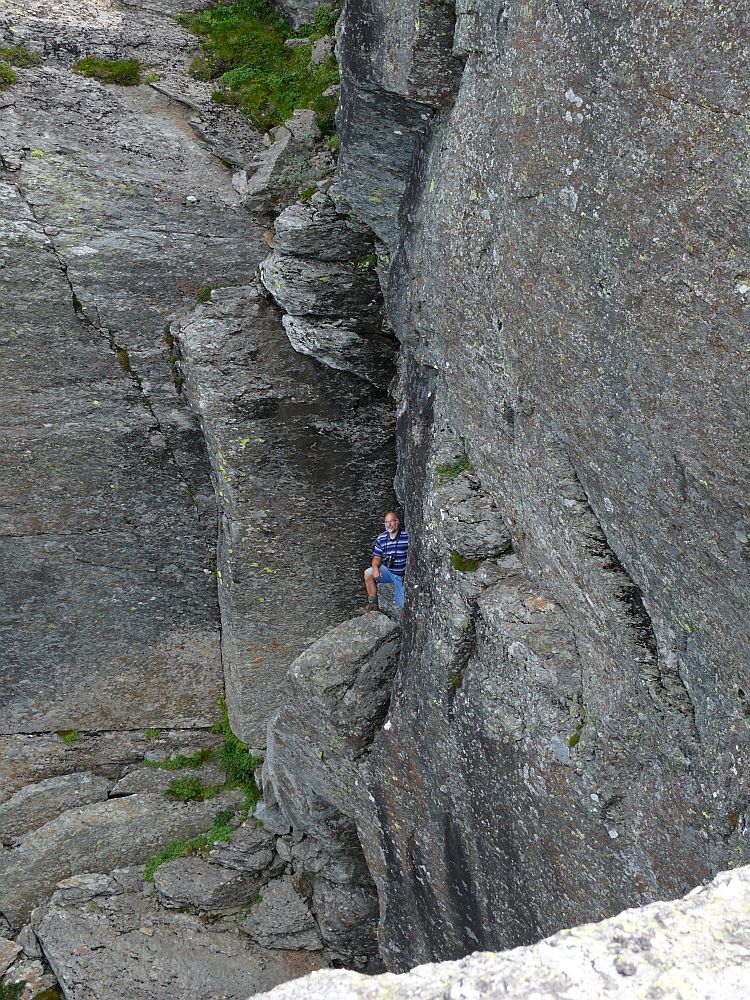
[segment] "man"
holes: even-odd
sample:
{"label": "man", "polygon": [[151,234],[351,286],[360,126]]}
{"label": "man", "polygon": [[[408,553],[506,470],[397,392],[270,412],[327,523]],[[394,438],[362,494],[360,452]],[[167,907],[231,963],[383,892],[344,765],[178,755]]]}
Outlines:
{"label": "man", "polygon": [[363,574],[368,597],[368,604],[362,609],[364,613],[377,611],[377,586],[382,583],[393,583],[395,604],[402,609],[404,605],[404,593],[403,580],[406,567],[409,539],[408,532],[400,527],[399,516],[393,511],[387,511],[384,520],[385,530],[378,535],[372,554],[372,565]]}

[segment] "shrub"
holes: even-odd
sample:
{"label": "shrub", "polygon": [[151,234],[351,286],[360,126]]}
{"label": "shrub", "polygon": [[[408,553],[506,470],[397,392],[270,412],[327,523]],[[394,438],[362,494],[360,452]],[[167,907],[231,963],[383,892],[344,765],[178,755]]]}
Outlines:
{"label": "shrub", "polygon": [[141,79],[141,68],[138,59],[110,60],[95,56],[89,56],[82,59],[74,65],[74,70],[81,75],[97,79],[105,83],[117,84],[123,86],[133,86],[139,84]]}

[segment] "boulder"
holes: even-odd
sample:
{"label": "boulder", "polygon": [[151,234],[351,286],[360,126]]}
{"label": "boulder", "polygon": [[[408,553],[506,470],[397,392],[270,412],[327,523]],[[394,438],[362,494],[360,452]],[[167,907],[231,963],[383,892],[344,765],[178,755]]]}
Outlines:
{"label": "boulder", "polygon": [[317,925],[307,903],[295,889],[288,878],[272,880],[263,890],[261,901],[252,908],[241,925],[241,929],[246,933],[260,946],[275,949],[317,951],[323,947]]}
{"label": "boulder", "polygon": [[264,872],[243,871],[239,872],[209,864],[200,857],[186,857],[161,865],[154,875],[154,885],[162,906],[177,908],[188,907],[207,912],[231,912],[250,904],[254,899],[264,880]]}

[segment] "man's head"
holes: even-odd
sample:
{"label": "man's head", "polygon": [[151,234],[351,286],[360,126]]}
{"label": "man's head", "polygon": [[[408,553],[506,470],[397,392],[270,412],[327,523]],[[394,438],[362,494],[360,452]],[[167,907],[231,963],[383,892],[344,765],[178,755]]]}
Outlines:
{"label": "man's head", "polygon": [[394,534],[398,531],[400,523],[398,515],[395,511],[387,511],[384,517],[384,524],[386,529],[390,534]]}

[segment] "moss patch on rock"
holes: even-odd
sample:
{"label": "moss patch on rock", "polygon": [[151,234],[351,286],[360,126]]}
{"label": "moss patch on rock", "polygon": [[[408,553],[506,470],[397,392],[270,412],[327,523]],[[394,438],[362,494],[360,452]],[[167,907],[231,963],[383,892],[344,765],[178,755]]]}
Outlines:
{"label": "moss patch on rock", "polygon": [[81,75],[97,79],[102,82],[126,86],[138,85],[141,81],[141,68],[138,59],[110,60],[95,56],[88,56],[75,63],[74,70]]}

